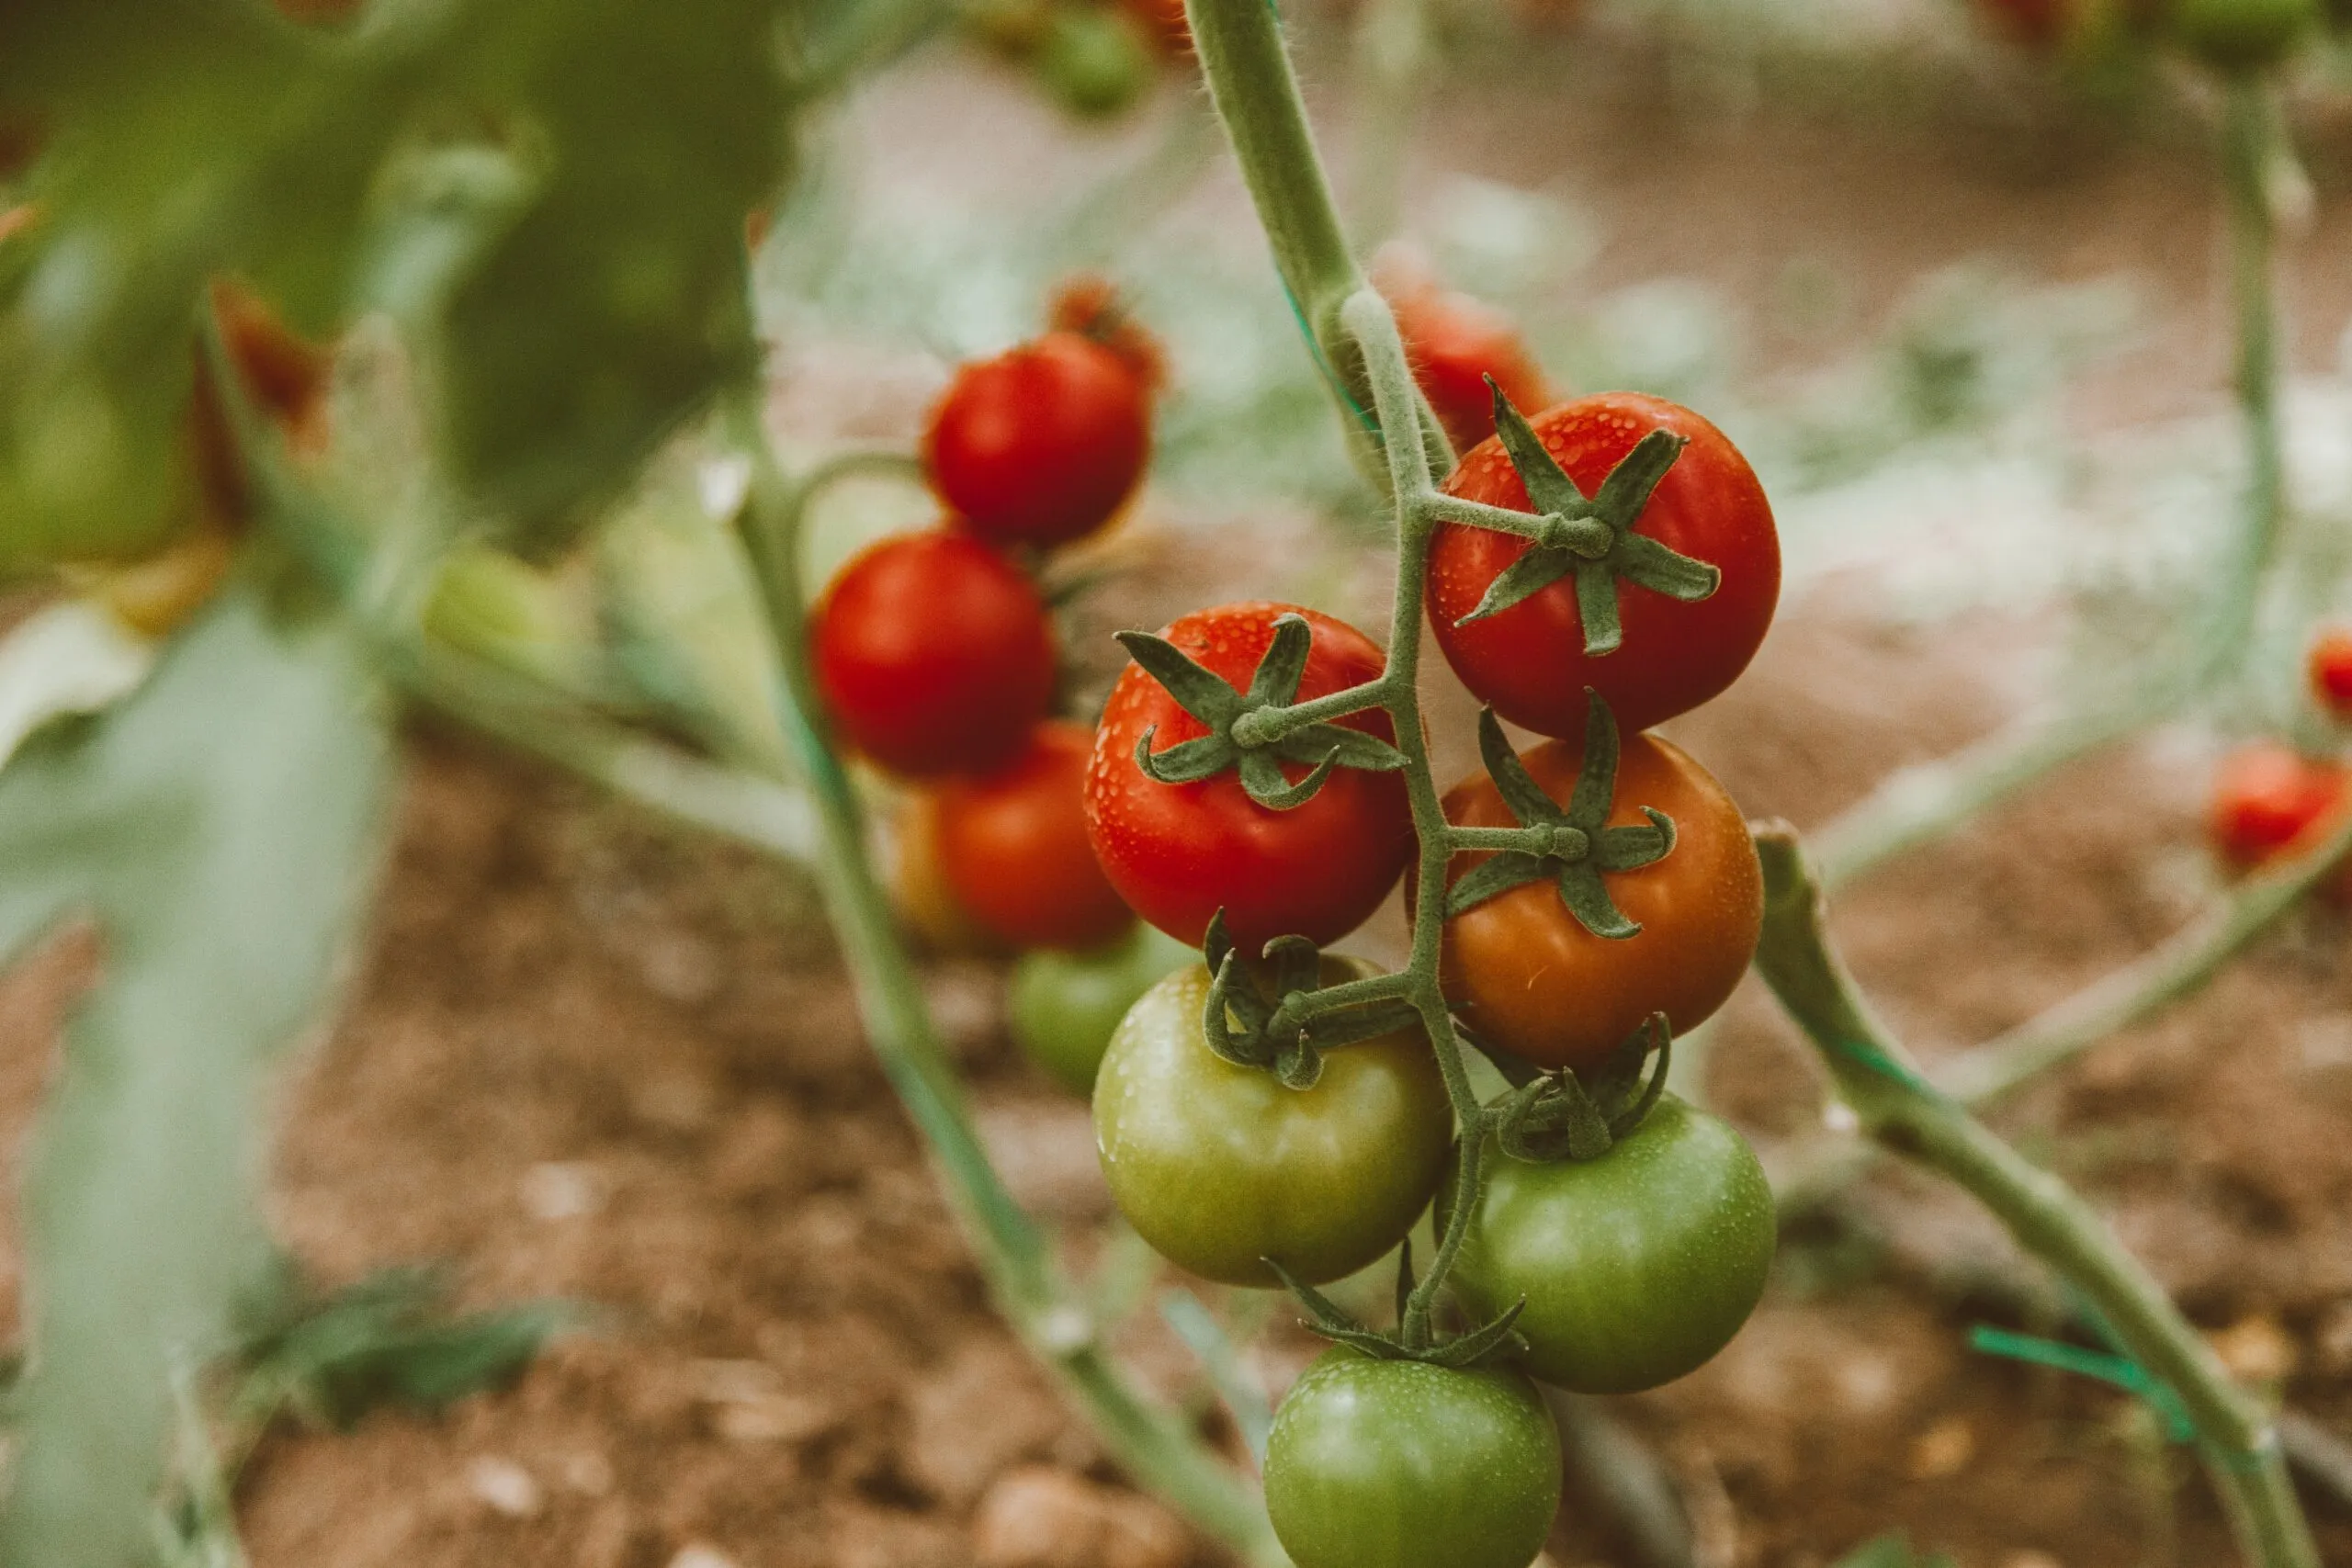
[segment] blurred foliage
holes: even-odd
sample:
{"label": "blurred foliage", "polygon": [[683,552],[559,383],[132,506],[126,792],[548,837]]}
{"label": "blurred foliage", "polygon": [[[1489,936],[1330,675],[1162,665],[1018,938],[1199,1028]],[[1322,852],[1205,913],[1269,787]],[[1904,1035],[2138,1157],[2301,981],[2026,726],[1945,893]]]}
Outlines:
{"label": "blurred foliage", "polygon": [[240,587],[181,637],[143,689],[104,718],[56,724],[30,740],[0,777],[0,953],[72,913],[87,913],[105,942],[104,976],[70,1018],[62,1076],[40,1120],[26,1193],[31,1371],[14,1397],[18,1448],[13,1490],[0,1518],[0,1562],[112,1568],[141,1561],[172,1419],[171,1379],[229,1344],[232,1309],[267,1260],[258,1210],[266,1069],[316,1016],[366,897],[386,774],[385,716],[355,649],[333,621],[274,621],[253,589]]}
{"label": "blurred foliage", "polygon": [[749,370],[756,355],[740,285],[743,221],[787,172],[788,82],[779,19],[822,20],[825,0],[384,0],[347,28],[297,23],[252,0],[25,0],[0,9],[0,121],[38,152],[10,193],[38,215],[0,248],[0,570],[57,557],[139,551],[170,533],[188,504],[192,325],[209,277],[242,276],[300,330],[324,334],[369,304],[404,307],[429,365],[442,442],[466,499],[526,544],[557,544],[724,378]]}
{"label": "blurred foliage", "polygon": [[1943,1552],[1916,1553],[1905,1537],[1896,1533],[1879,1537],[1838,1559],[1832,1568],[1957,1568],[1956,1559]]}

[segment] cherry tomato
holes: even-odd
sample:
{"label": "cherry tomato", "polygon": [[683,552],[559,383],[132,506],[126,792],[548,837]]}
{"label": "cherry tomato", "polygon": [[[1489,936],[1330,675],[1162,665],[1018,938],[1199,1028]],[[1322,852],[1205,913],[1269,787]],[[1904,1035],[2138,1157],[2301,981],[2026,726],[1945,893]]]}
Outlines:
{"label": "cherry tomato", "polygon": [[1008,1029],[1016,1044],[1050,1077],[1077,1093],[1091,1094],[1102,1056],[1121,1020],[1154,982],[1199,958],[1197,953],[1140,921],[1126,937],[1107,949],[1084,953],[1041,950],[1026,953],[1013,965],[1008,987]]}
{"label": "cherry tomato", "polygon": [[935,494],[977,535],[994,543],[1052,546],[1081,537],[1107,522],[1133,494],[1143,475],[1149,451],[1149,407],[1148,390],[1116,353],[1075,333],[1055,332],[992,358],[961,367],[934,412],[925,436],[924,457]]}
{"label": "cherry tomato", "polygon": [[1125,0],[1125,9],[1140,23],[1160,54],[1167,58],[1175,59],[1193,52],[1193,42],[1183,0]]}
{"label": "cherry tomato", "polygon": [[[1584,495],[1593,496],[1614,466],[1650,431],[1663,429],[1690,439],[1652,495],[1635,531],[1721,570],[1721,583],[1710,598],[1685,604],[1622,579],[1616,586],[1623,645],[1599,658],[1586,655],[1573,572],[1499,614],[1462,626],[1495,579],[1531,547],[1525,537],[1470,526],[1442,525],[1430,547],[1427,604],[1438,643],[1464,684],[1508,720],[1548,736],[1581,736],[1589,686],[1600,693],[1626,731],[1647,728],[1708,700],[1728,687],[1750,661],[1771,621],[1781,582],[1779,548],[1770,507],[1752,470],[1732,444],[1705,419],[1673,403],[1637,393],[1608,393],[1566,402],[1531,417],[1534,431]],[[1468,452],[1443,487],[1447,494],[1521,512],[1531,510],[1524,486],[1496,439]]]}
{"label": "cherry tomato", "polygon": [[890,869],[890,889],[893,906],[903,926],[929,951],[944,955],[988,957],[1008,956],[1005,945],[988,931],[960,905],[947,883],[939,857],[936,798],[927,790],[910,796],[895,825]]}
{"label": "cherry tomato", "polygon": [[1277,1538],[1298,1568],[1526,1568],[1542,1550],[1557,1512],[1562,1486],[1562,1452],[1556,1424],[1534,1386],[1521,1373],[1499,1368],[1455,1370],[1407,1360],[1376,1359],[1336,1345],[1310,1365],[1279,1406],[1269,1436],[1264,1469],[1265,1501]]}
{"label": "cherry tomato", "polygon": [[[1532,881],[1490,897],[1446,921],[1442,969],[1446,993],[1469,1026],[1489,1042],[1538,1065],[1586,1069],[1600,1066],[1653,1012],[1663,1011],[1678,1035],[1698,1024],[1723,1005],[1744,973],[1761,932],[1762,879],[1753,842],[1739,807],[1709,773],[1670,742],[1638,734],[1623,739],[1610,827],[1641,825],[1643,806],[1663,812],[1676,824],[1677,842],[1664,859],[1638,870],[1605,875],[1605,886],[1620,911],[1644,929],[1622,941],[1594,936],[1568,911],[1554,880]],[[1490,780],[1482,772],[1459,783],[1443,798],[1448,820],[1477,828],[1518,825]],[[1581,745],[1554,740],[1533,747],[1521,759],[1537,785],[1557,802],[1569,800],[1583,761]],[[1455,856],[1448,885],[1488,856],[1479,851]]]}
{"label": "cherry tomato", "polygon": [[1053,98],[1071,114],[1090,119],[1113,116],[1130,107],[1153,81],[1153,48],[1140,23],[1124,12],[1102,5],[1085,3],[1056,6],[1048,19],[1035,62],[1041,80]]}
{"label": "cherry tomato", "polygon": [[1542,409],[1554,401],[1544,373],[1509,315],[1472,297],[1442,288],[1428,272],[1411,260],[1383,257],[1380,284],[1392,307],[1418,384],[1457,452],[1468,449],[1495,434],[1492,394],[1486,378],[1490,375],[1513,404],[1523,412]]}
{"label": "cherry tomato", "polygon": [[[1092,1100],[1102,1167],[1120,1212],[1150,1246],[1187,1270],[1226,1283],[1273,1287],[1278,1281],[1261,1259],[1271,1258],[1306,1283],[1326,1282],[1367,1266],[1398,1245],[1418,1218],[1441,1177],[1452,1142],[1453,1119],[1430,1046],[1417,1028],[1328,1050],[1319,1080],[1306,1091],[1287,1088],[1270,1072],[1229,1064],[1209,1049],[1202,1032],[1211,977],[1194,964],[1154,984],[1122,1020],[1101,1065]],[[1366,967],[1328,958],[1327,983],[1369,972]]]}
{"label": "cherry tomato", "polygon": [[1147,392],[1157,393],[1166,382],[1165,352],[1158,338],[1134,317],[1114,284],[1096,273],[1073,274],[1057,286],[1049,304],[1049,323],[1054,330],[1076,333],[1105,346],[1126,365]]}
{"label": "cherry tomato", "polygon": [[2323,15],[2321,0],[2172,0],[2165,18],[2172,36],[2187,51],[2214,70],[2232,73],[2258,71],[2286,59],[2317,27]]}
{"label": "cherry tomato", "polygon": [[2352,630],[2339,627],[2325,630],[2314,639],[2307,659],[2307,672],[2312,693],[2322,708],[2337,722],[2352,721]]}
{"label": "cherry tomato", "polygon": [[2209,811],[2209,833],[2222,859],[2238,867],[2252,867],[2295,853],[2330,830],[2347,796],[2347,773],[2340,763],[2308,758],[2288,746],[2265,740],[2246,746],[2225,758],[2216,774]]}
{"label": "cherry tomato", "polygon": [[1012,759],[1048,707],[1056,676],[1054,642],[1044,604],[1031,581],[997,552],[967,535],[942,530],[885,539],[853,558],[833,579],[814,615],[814,671],[827,708],[849,742],[881,766],[911,778],[988,771]]}
{"label": "cherry tomato", "polygon": [[950,779],[938,791],[936,829],[941,868],[957,902],[985,930],[1014,947],[1098,948],[1131,928],[1135,916],[1106,879],[1089,844],[1082,799],[1092,736],[1083,726],[1049,721],[1035,728],[1027,749],[998,771],[979,777]]}
{"label": "cherry tomato", "polygon": [[1752,1150],[1731,1126],[1668,1095],[1634,1130],[1597,1160],[1536,1164],[1508,1157],[1490,1141],[1484,1161],[1487,1181],[1468,1224],[1450,1282],[1472,1314],[1484,1317],[1527,1300],[1515,1326],[1529,1345],[1520,1363],[1542,1381],[1587,1393],[1623,1393],[1655,1387],[1694,1371],[1727,1344],[1760,1300],[1776,1247],[1776,1220],[1769,1180]]}
{"label": "cherry tomato", "polygon": [[[1410,813],[1401,774],[1336,769],[1313,798],[1292,810],[1276,811],[1250,801],[1233,770],[1190,784],[1164,784],[1146,776],[1135,762],[1135,747],[1148,730],[1155,752],[1204,735],[1207,729],[1139,667],[1130,663],[1113,689],[1095,746],[1085,797],[1093,847],[1113,884],[1138,914],[1180,940],[1196,945],[1221,907],[1237,946],[1253,955],[1276,935],[1299,934],[1323,945],[1361,925],[1386,897],[1414,850]],[[1297,697],[1305,700],[1375,679],[1385,665],[1378,648],[1352,627],[1316,612],[1279,604],[1248,603],[1193,612],[1159,634],[1208,670],[1245,692],[1282,615],[1297,613],[1307,620],[1313,640]],[[1373,710],[1339,722],[1394,742],[1394,728],[1385,712]],[[1285,775],[1295,782],[1309,770],[1284,762]]]}

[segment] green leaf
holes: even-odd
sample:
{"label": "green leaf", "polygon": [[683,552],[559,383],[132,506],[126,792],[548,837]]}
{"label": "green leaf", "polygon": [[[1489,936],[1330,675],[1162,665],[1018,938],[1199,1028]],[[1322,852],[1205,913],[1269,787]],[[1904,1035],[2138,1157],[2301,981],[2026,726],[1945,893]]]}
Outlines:
{"label": "green leaf", "polygon": [[1245,791],[1257,805],[1277,811],[1292,810],[1313,799],[1340,762],[1341,751],[1337,747],[1295,784],[1287,784],[1276,758],[1263,750],[1243,751],[1238,761]]}
{"label": "green leaf", "polygon": [[1124,630],[1114,635],[1135,661],[1176,701],[1180,707],[1214,731],[1223,731],[1241,708],[1241,695],[1227,682],[1195,662],[1172,644],[1154,635]]}
{"label": "green leaf", "polygon": [[1598,693],[1587,687],[1588,707],[1581,769],[1566,812],[1566,820],[1591,835],[1601,833],[1613,802],[1620,751],[1618,729],[1610,708]]}
{"label": "green leaf", "polygon": [[1634,529],[1656,488],[1688,445],[1688,438],[1661,430],[1652,430],[1609,472],[1594,499],[1595,510],[1622,532]]}
{"label": "green leaf", "polygon": [[1621,578],[1681,602],[1698,602],[1712,596],[1721,583],[1720,569],[1682,555],[1654,539],[1636,534],[1621,534],[1608,561]]}
{"label": "green leaf", "polygon": [[1151,748],[1158,728],[1148,728],[1137,739],[1133,757],[1139,771],[1158,783],[1173,785],[1204,781],[1233,765],[1239,754],[1232,742],[1222,735],[1204,736],[1176,744],[1156,753]]}
{"label": "green leaf", "polygon": [[1491,708],[1482,708],[1477,728],[1481,758],[1505,805],[1521,826],[1540,826],[1565,820],[1559,807],[1534,781],[1505,737]]}
{"label": "green leaf", "polygon": [[1456,626],[1466,626],[1500,613],[1521,604],[1578,567],[1578,559],[1571,551],[1532,543],[1521,556],[1490,581],[1477,606],[1455,622]]}
{"label": "green leaf", "polygon": [[21,1447],[0,1528],[0,1562],[112,1568],[141,1561],[173,1419],[173,1371],[225,1348],[232,1305],[268,1258],[256,1201],[269,1066],[317,1017],[362,909],[389,768],[385,714],[349,640],[333,624],[277,625],[251,589],[237,587],[179,637],[145,688],[104,719],[37,737],[0,775],[0,852],[11,896],[89,910],[106,940],[105,976],[69,1021],[62,1073],[40,1120],[26,1195],[31,1371],[17,1395]]}
{"label": "green leaf", "polygon": [[1639,869],[1661,860],[1674,849],[1677,830],[1671,818],[1652,807],[1643,806],[1642,810],[1650,822],[1647,827],[1615,827],[1603,829],[1598,836],[1594,860],[1601,871],[1613,874]]}
{"label": "green leaf", "polygon": [[1553,863],[1542,857],[1515,851],[1499,851],[1455,881],[1448,893],[1446,913],[1450,919],[1511,888],[1543,879],[1552,874]]}
{"label": "green leaf", "polygon": [[1497,387],[1494,390],[1497,432],[1505,451],[1527,491],[1532,510],[1538,514],[1585,515],[1591,510],[1585,496],[1545,447],[1527,422]]}
{"label": "green leaf", "polygon": [[1341,725],[1318,723],[1289,734],[1273,745],[1274,753],[1284,761],[1312,764],[1328,758],[1336,758],[1338,765],[1363,771],[1386,772],[1402,770],[1408,763],[1402,752],[1377,737]]}
{"label": "green leaf", "polygon": [[1275,620],[1272,638],[1255,671],[1248,694],[1267,705],[1284,705],[1295,701],[1311,649],[1311,629],[1303,616],[1287,612]]}

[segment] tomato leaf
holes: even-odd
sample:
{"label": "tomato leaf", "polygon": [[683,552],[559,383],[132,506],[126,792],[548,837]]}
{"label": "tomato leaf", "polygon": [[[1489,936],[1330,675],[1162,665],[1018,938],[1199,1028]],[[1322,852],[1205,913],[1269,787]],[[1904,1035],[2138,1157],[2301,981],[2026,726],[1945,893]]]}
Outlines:
{"label": "tomato leaf", "polygon": [[1134,755],[1138,769],[1154,781],[1169,785],[1193,783],[1210,778],[1234,765],[1238,756],[1238,748],[1226,737],[1216,735],[1199,737],[1156,752],[1150,749],[1158,730],[1154,726],[1138,738]]}
{"label": "tomato leaf", "polygon": [[1582,926],[1593,935],[1610,940],[1626,940],[1639,934],[1644,927],[1623,914],[1611,899],[1598,866],[1589,859],[1559,865],[1557,885],[1563,903]]}
{"label": "tomato leaf", "polygon": [[1639,869],[1661,860],[1674,849],[1677,830],[1670,817],[1646,806],[1641,809],[1649,819],[1649,827],[1608,827],[1598,835],[1594,859],[1601,871],[1613,874]]}
{"label": "tomato leaf", "polygon": [[13,1490],[0,1514],[0,1561],[130,1563],[149,1549],[151,1512],[173,1423],[172,1372],[226,1348],[232,1305],[267,1259],[255,1191],[267,1067],[316,1017],[356,925],[377,842],[390,757],[386,716],[350,640],[334,625],[274,621],[253,590],[236,587],[175,642],[145,688],[102,719],[42,733],[0,773],[0,862],[10,869],[0,907],[20,919],[30,908],[89,910],[107,942],[104,976],[68,1021],[62,1075],[42,1111],[26,1199],[31,1370],[16,1396],[21,1422]]}
{"label": "tomato leaf", "polygon": [[1662,430],[1653,430],[1644,435],[1632,451],[1611,470],[1592,502],[1600,516],[1627,529],[1632,528],[1648,502],[1657,487],[1688,445],[1688,438]]}
{"label": "tomato leaf", "polygon": [[1710,597],[1721,584],[1721,570],[1714,566],[1683,556],[1645,535],[1622,533],[1607,561],[1620,578],[1681,602],[1697,602]]}
{"label": "tomato leaf", "polygon": [[1565,815],[1567,822],[1592,835],[1601,832],[1613,802],[1620,756],[1619,731],[1608,705],[1596,691],[1587,687],[1588,703],[1582,766]]}
{"label": "tomato leaf", "polygon": [[1172,644],[1154,635],[1124,630],[1114,635],[1135,661],[1175,699],[1178,705],[1214,732],[1222,733],[1242,709],[1242,695],[1227,682],[1193,660]]}
{"label": "tomato leaf", "polygon": [[1253,675],[1248,696],[1263,705],[1288,705],[1295,699],[1311,649],[1311,630],[1303,616],[1288,612],[1274,620],[1272,637]]}
{"label": "tomato leaf", "polygon": [[1497,434],[1537,513],[1570,517],[1589,514],[1591,503],[1548,450],[1522,415],[1489,378],[1493,392]]}
{"label": "tomato leaf", "polygon": [[1446,913],[1449,919],[1510,889],[1547,878],[1554,866],[1543,857],[1515,851],[1501,851],[1473,868],[1454,882],[1448,893]]}
{"label": "tomato leaf", "polygon": [[1336,747],[1303,778],[1294,784],[1288,783],[1275,756],[1263,750],[1249,750],[1239,753],[1238,767],[1246,794],[1261,807],[1278,811],[1294,809],[1313,798],[1340,761],[1341,750]]}

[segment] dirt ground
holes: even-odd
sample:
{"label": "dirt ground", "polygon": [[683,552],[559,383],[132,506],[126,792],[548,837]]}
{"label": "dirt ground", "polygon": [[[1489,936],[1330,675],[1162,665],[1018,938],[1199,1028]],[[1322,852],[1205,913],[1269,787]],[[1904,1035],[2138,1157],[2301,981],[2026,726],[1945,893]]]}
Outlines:
{"label": "dirt ground", "polygon": [[[276,1187],[282,1235],[329,1282],[399,1260],[452,1259],[471,1302],[571,1295],[603,1309],[598,1329],[566,1339],[515,1387],[434,1420],[379,1416],[347,1435],[280,1434],[264,1447],[240,1499],[255,1568],[1166,1568],[1216,1558],[1156,1505],[1126,1489],[1000,1324],[861,1032],[808,886],[746,852],[690,836],[429,722],[414,728],[395,845],[366,956],[342,1019],[288,1092]],[[1966,1266],[2000,1251],[1965,1203],[1897,1173],[1875,1179],[1842,1224],[1790,1247],[1765,1309],[1717,1362],[1676,1387],[1613,1405],[1680,1483],[1709,1568],[1807,1568],[1894,1528],[1973,1568],[2188,1568],[2229,1560],[2225,1533],[2194,1466],[2122,1394],[1969,1352],[1966,1326],[1992,1314]],[[2339,1433],[2352,1433],[2352,932],[2340,914],[2312,910],[2196,1000],[2110,1043],[2003,1112],[2002,1126],[2080,1183],[2240,1369]],[[1567,115],[1577,190],[1619,222],[1600,271],[1630,278],[1669,265],[1736,290],[1766,288],[1778,261],[1850,241],[1874,299],[1958,256],[1990,248],[2045,277],[2139,266],[2160,301],[2159,375],[2118,376],[2108,412],[2175,413],[2212,395],[2210,231],[2174,220],[2196,186],[2163,152],[2103,152],[2063,175],[1807,123],[1688,138],[1590,104]],[[2191,741],[2167,736],[2075,767],[1950,841],[1873,875],[1839,901],[1838,931],[1886,1014],[1926,1055],[1992,1034],[2163,937],[2194,908],[2200,759]],[[2030,630],[1972,623],[1928,637],[1871,627],[1826,596],[1794,606],[1738,691],[1674,729],[1755,814],[1817,824],[1891,767],[1945,752],[1997,722],[2009,695],[1980,650]],[[997,975],[953,963],[930,970],[932,996],[1017,1193],[1075,1232],[1106,1214],[1085,1111],[1029,1071],[1003,1038]],[[1713,1038],[1712,1097],[1770,1149],[1819,1127],[1822,1090],[1805,1054],[1751,984]],[[19,1126],[44,1074],[72,953],[0,982],[0,1108]],[[1504,133],[1512,103],[1446,126],[1457,163],[1524,178],[1539,153]],[[1230,582],[1145,574],[1104,615],[1150,625],[1212,590],[1262,592],[1229,556]],[[2346,312],[2325,230],[2300,259],[2304,356],[2321,353]],[[1606,1529],[1571,1509],[1551,1551],[1561,1568],[1632,1562]],[[2352,1562],[2352,1511],[2313,1503],[2330,1559]],[[1466,766],[1467,708],[1454,693],[1435,718]],[[1182,1355],[1146,1342],[1146,1375],[1173,1388]],[[1280,1338],[1261,1363],[1279,1377],[1302,1349]],[[1662,170],[1681,183],[1671,204],[1643,196]]]}

